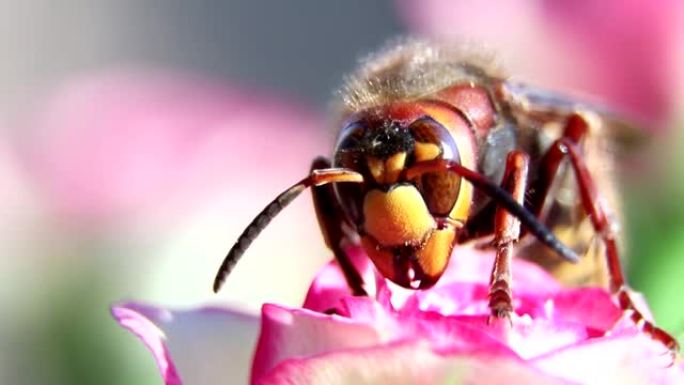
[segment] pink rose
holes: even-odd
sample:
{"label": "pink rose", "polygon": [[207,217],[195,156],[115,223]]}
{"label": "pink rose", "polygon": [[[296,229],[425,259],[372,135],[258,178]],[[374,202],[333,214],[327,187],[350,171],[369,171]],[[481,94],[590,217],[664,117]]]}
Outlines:
{"label": "pink rose", "polygon": [[[319,273],[311,286],[303,307],[295,309],[269,304],[263,306],[259,336],[252,362],[251,384],[310,384],[407,383],[411,384],[458,383],[498,384],[504,383],[544,384],[684,384],[684,366],[672,364],[665,348],[642,333],[626,319],[605,290],[597,288],[564,289],[539,267],[523,261],[514,263],[514,313],[510,325],[505,320],[488,323],[487,282],[492,261],[492,255],[463,248],[456,251],[449,269],[435,287],[426,291],[409,291],[397,287],[376,275],[360,249],[350,249],[351,254],[370,287],[371,297],[351,297],[336,263],[330,263]],[[257,328],[256,318],[225,309],[174,312],[131,304],[113,307],[113,313],[118,322],[138,336],[152,352],[167,384],[197,383],[244,383]]]}

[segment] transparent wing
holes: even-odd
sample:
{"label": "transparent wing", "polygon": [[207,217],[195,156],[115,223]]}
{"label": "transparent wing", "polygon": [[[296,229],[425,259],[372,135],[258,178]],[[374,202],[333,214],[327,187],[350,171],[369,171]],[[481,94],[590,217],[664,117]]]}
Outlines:
{"label": "transparent wing", "polygon": [[645,124],[639,124],[636,119],[630,119],[629,113],[621,113],[599,102],[585,101],[552,91],[533,87],[522,83],[512,82],[502,82],[498,90],[502,99],[506,101],[514,116],[524,116],[528,119],[533,119],[543,124],[548,122],[563,121],[572,113],[580,112],[592,115],[600,120],[601,131],[604,136],[611,141],[615,149],[619,153],[632,149],[646,143],[649,137],[645,128]]}

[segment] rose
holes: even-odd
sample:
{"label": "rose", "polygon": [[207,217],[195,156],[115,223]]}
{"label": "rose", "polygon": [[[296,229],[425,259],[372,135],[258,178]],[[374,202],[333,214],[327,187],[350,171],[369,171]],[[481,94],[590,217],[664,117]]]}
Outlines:
{"label": "rose", "polygon": [[[510,320],[488,323],[487,282],[492,260],[491,255],[462,248],[457,251],[445,275],[433,289],[414,292],[396,287],[375,274],[361,250],[353,248],[349,252],[371,288],[372,297],[351,297],[336,263],[331,263],[319,273],[311,286],[303,308],[294,309],[272,304],[263,305],[261,319],[261,330],[253,359],[251,378],[253,384],[451,383],[497,384],[502,383],[551,384],[684,384],[684,366],[671,364],[671,357],[664,347],[641,332],[625,317],[605,290],[598,288],[562,288],[540,268],[523,261],[516,261],[513,268],[515,313]],[[167,384],[180,384],[179,373],[186,383],[197,383],[201,375],[203,383],[242,383],[246,374],[239,365],[247,362],[251,340],[256,330],[256,319],[228,310],[202,310],[178,313],[131,304],[113,307],[114,318],[140,338],[153,352]]]}

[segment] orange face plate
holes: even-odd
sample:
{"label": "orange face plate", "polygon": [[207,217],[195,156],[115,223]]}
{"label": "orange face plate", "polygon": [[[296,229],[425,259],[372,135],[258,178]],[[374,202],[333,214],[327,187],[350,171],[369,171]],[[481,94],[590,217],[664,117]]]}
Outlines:
{"label": "orange face plate", "polygon": [[[407,168],[407,153],[397,153],[384,158],[365,156],[365,166],[374,182],[384,188],[371,188],[364,194],[362,207],[363,221],[358,224],[363,247],[380,272],[396,283],[408,288],[426,288],[432,286],[446,269],[455,240],[458,224],[467,222],[473,198],[473,186],[466,181],[460,182],[460,177],[446,184],[449,174],[443,178],[436,174],[420,181],[401,180],[401,172]],[[349,117],[348,123],[363,122],[371,126],[385,122],[396,122],[400,125],[408,127],[421,119],[428,118],[447,130],[456,148],[461,165],[470,169],[477,169],[475,136],[490,128],[494,121],[494,110],[485,89],[462,85],[446,89],[422,100],[397,102],[357,113]],[[445,148],[438,143],[416,140],[413,149],[411,162],[429,161],[444,156]],[[442,199],[441,191],[447,191],[456,187],[455,203],[451,204]],[[432,192],[429,208],[421,189],[421,183],[429,183],[429,188]],[[444,214],[435,214],[434,207],[441,207],[438,211]],[[431,132],[428,126],[426,131],[411,131],[416,132]]]}

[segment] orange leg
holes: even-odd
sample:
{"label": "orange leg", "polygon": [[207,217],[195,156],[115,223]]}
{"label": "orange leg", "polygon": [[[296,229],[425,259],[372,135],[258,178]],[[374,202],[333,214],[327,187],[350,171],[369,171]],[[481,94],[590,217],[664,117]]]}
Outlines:
{"label": "orange leg", "polygon": [[[489,300],[489,305],[492,317],[503,318],[509,318],[512,311],[511,272],[511,265],[514,243],[518,241],[520,234],[520,221],[501,206],[497,206],[495,215],[494,244],[496,255],[490,279]],[[502,183],[502,187],[510,193],[513,198],[522,205],[524,201],[529,167],[529,158],[525,153],[518,151],[512,151],[507,158],[506,168]]]}
{"label": "orange leg", "polygon": [[676,340],[669,334],[646,319],[636,307],[631,295],[622,270],[615,234],[615,226],[591,175],[584,160],[579,143],[586,134],[589,128],[587,120],[578,113],[569,117],[563,136],[552,145],[542,160],[539,171],[539,177],[532,189],[533,194],[530,198],[534,213],[539,214],[549,187],[558,170],[560,163],[565,159],[569,159],[577,181],[582,205],[591,219],[594,229],[606,247],[606,259],[609,277],[609,289],[615,296],[621,309],[630,313],[630,317],[641,330],[660,342],[673,352],[679,352],[679,346]]}

